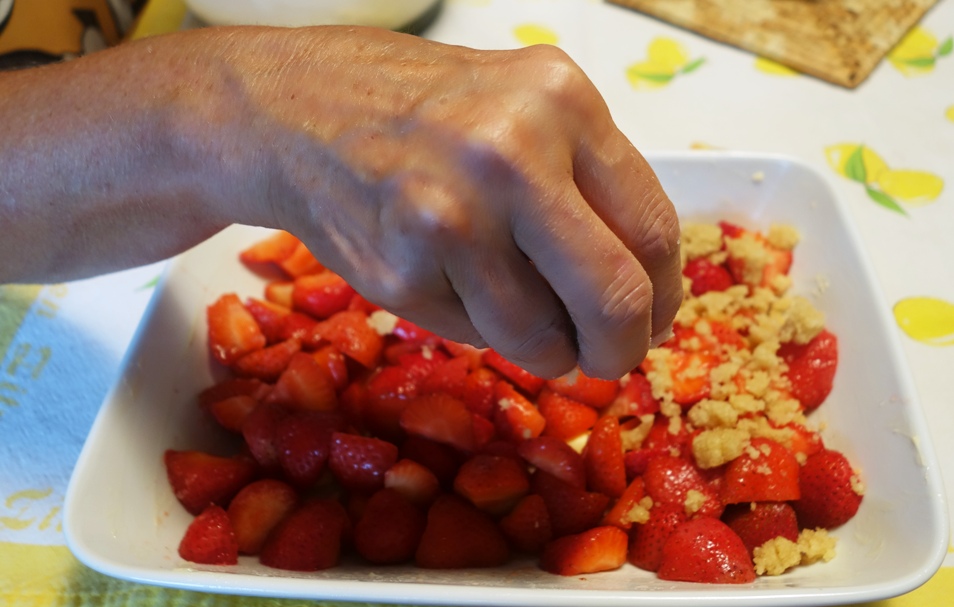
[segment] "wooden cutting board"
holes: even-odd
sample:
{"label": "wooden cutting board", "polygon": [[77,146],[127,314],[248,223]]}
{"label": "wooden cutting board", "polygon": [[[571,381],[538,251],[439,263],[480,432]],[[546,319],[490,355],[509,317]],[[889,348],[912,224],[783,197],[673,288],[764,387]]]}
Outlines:
{"label": "wooden cutting board", "polygon": [[739,47],[803,72],[842,86],[854,88],[866,78],[885,55],[922,16],[935,4],[938,0],[608,0],[609,2],[637,10],[719,41]]}

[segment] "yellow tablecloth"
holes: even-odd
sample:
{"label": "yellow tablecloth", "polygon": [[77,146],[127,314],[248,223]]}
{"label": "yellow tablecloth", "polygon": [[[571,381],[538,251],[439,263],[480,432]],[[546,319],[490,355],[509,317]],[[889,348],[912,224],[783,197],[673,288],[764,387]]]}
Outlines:
{"label": "yellow tablecloth", "polygon": [[[954,61],[954,0],[942,0],[856,91],[840,89],[636,13],[595,0],[448,0],[445,10],[425,35],[436,40],[485,48],[504,48],[543,42],[561,46],[582,65],[605,96],[618,123],[642,150],[667,150],[705,147],[785,153],[805,160],[827,175],[858,227],[897,322],[947,482],[948,493],[954,496],[954,289]],[[61,524],[62,501],[73,463],[145,308],[163,263],[85,281],[47,286],[0,286],[0,604],[12,606],[82,605],[283,606],[300,602],[214,595],[162,589],[110,579],[81,565],[64,545]],[[941,570],[926,585],[907,595],[870,604],[880,607],[937,607],[954,605],[954,555],[949,554]],[[133,36],[144,36],[177,29],[189,20],[180,0],[151,0]],[[844,161],[859,146],[863,146],[863,170]]]}

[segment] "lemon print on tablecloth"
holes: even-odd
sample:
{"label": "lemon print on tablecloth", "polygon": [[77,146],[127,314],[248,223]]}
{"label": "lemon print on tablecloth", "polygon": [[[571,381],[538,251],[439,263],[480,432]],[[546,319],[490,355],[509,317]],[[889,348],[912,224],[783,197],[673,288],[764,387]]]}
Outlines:
{"label": "lemon print on tablecloth", "polygon": [[925,171],[906,169],[893,169],[872,149],[862,144],[852,143],[842,143],[826,147],[825,152],[829,165],[842,176],[864,185],[866,193],[877,204],[903,215],[908,215],[901,203],[913,207],[922,206],[934,202],[943,190],[944,182],[939,176]]}
{"label": "lemon print on tablecloth", "polygon": [[799,72],[785,65],[764,57],[757,57],[754,65],[757,70],[769,75],[785,77],[799,76]]}
{"label": "lemon print on tablecloth", "polygon": [[949,36],[944,41],[939,43],[936,37],[928,30],[920,26],[914,26],[888,54],[888,59],[893,66],[906,76],[915,76],[922,75],[932,72],[938,60],[951,54],[954,49],[954,38]]}
{"label": "lemon print on tablecloth", "polygon": [[515,27],[513,32],[518,41],[525,46],[540,44],[557,45],[559,40],[558,35],[551,29],[541,25],[535,24],[523,24]]}
{"label": "lemon print on tablecloth", "polygon": [[666,85],[679,75],[689,74],[699,68],[705,62],[704,58],[691,59],[685,47],[676,41],[669,38],[659,37],[651,41],[647,49],[647,59],[633,64],[627,67],[626,72],[627,79],[634,88],[642,90],[649,89],[656,89]]}
{"label": "lemon print on tablecloth", "polygon": [[893,312],[898,325],[910,338],[925,344],[935,346],[949,346],[954,345],[954,304],[945,300],[931,297],[911,297],[899,301],[894,307]]}
{"label": "lemon print on tablecloth", "polygon": [[952,105],[947,108],[945,112],[945,116],[949,121],[954,122],[954,105]]}

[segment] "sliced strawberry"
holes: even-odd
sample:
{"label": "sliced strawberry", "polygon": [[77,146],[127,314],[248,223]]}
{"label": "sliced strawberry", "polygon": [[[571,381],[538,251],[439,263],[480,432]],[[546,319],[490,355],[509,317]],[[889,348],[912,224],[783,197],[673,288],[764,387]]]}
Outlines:
{"label": "sliced strawberry", "polygon": [[469,362],[466,357],[456,357],[436,364],[430,374],[425,377],[421,384],[421,394],[445,393],[458,399],[464,400],[466,392],[466,382],[469,372]]}
{"label": "sliced strawberry", "polygon": [[209,407],[209,411],[214,418],[222,427],[234,432],[240,432],[245,421],[250,414],[257,408],[259,404],[258,400],[251,396],[247,395],[235,395],[212,403]]}
{"label": "sliced strawberry", "polygon": [[786,444],[791,452],[797,456],[801,456],[806,457],[824,449],[824,443],[821,435],[808,429],[802,425],[793,422],[780,427],[790,430],[792,433]]}
{"label": "sliced strawberry", "polygon": [[301,341],[305,349],[313,349],[318,345],[324,343],[314,338],[314,330],[317,325],[317,321],[309,315],[293,311],[284,317],[282,321],[278,338],[280,340],[295,339]]}
{"label": "sliced strawberry", "polygon": [[281,375],[288,365],[292,357],[301,350],[301,343],[296,339],[289,339],[251,352],[242,356],[235,361],[232,368],[238,376],[255,378],[267,382],[275,382]]}
{"label": "sliced strawberry", "polygon": [[253,458],[265,471],[278,473],[279,469],[278,456],[275,440],[276,429],[280,421],[288,414],[286,410],[276,405],[262,404],[249,413],[242,426],[241,431],[245,442]]}
{"label": "sliced strawberry", "polygon": [[558,378],[546,381],[546,386],[555,392],[597,409],[601,409],[612,403],[619,390],[619,382],[588,377],[577,367],[570,372]]}
{"label": "sliced strawberry", "polygon": [[400,459],[386,471],[384,479],[384,486],[400,493],[410,502],[420,507],[428,507],[440,493],[440,482],[434,473],[424,465],[410,459]]}
{"label": "sliced strawberry", "polygon": [[286,309],[290,310],[293,304],[292,300],[293,282],[285,280],[271,281],[264,287],[264,295],[266,300],[271,303],[276,304]]}
{"label": "sliced strawberry", "polygon": [[532,402],[519,392],[507,381],[501,380],[495,387],[495,396],[497,404],[494,416],[494,422],[498,433],[502,438],[517,442],[540,436],[544,429],[546,421]]}
{"label": "sliced strawberry", "polygon": [[856,515],[862,500],[862,489],[861,484],[848,459],[840,452],[829,449],[824,449],[808,457],[799,474],[800,498],[792,502],[801,528],[820,528],[832,529],[845,523]]}
{"label": "sliced strawberry", "polygon": [[696,258],[688,262],[683,270],[683,275],[691,279],[691,294],[697,297],[709,291],[724,291],[735,284],[732,276],[726,268],[720,265],[716,265],[706,258]]}
{"label": "sliced strawberry", "polygon": [[238,491],[252,480],[257,472],[253,462],[247,459],[236,457],[221,457],[194,450],[179,451],[170,449],[165,451],[164,458],[168,479],[174,494],[180,503],[193,515],[197,515],[210,505],[227,506],[229,501]]}
{"label": "sliced strawberry", "polygon": [[499,527],[513,548],[518,551],[531,554],[538,554],[546,543],[552,539],[552,531],[546,506],[542,496],[531,494],[522,498],[507,515],[499,521]]}
{"label": "sliced strawberry", "polygon": [[340,555],[342,538],[349,526],[349,522],[347,514],[339,502],[329,499],[321,499],[305,503],[289,514],[277,525],[264,544],[259,556],[260,562],[266,566],[279,569],[298,571],[315,571],[333,567],[338,564]]}
{"label": "sliced strawberry", "polygon": [[577,488],[586,489],[586,468],[582,456],[565,442],[557,438],[548,436],[541,436],[520,442],[517,446],[517,453],[529,464],[534,467],[550,474]]}
{"label": "sliced strawberry", "polygon": [[380,369],[369,378],[367,386],[367,400],[363,418],[364,425],[375,435],[393,441],[398,441],[405,435],[400,423],[401,415],[409,401],[420,395],[422,382],[434,367],[429,365],[387,366]]}
{"label": "sliced strawberry", "polygon": [[215,359],[225,365],[230,365],[245,354],[263,348],[266,343],[266,339],[254,318],[235,293],[229,293],[223,295],[207,308],[208,340],[210,351]]}
{"label": "sliced strawberry", "polygon": [[379,439],[340,432],[334,432],[331,438],[331,448],[328,466],[333,475],[344,488],[350,491],[369,493],[376,491],[384,486],[384,478],[386,471],[394,465],[398,458],[398,448],[391,443]]}
{"label": "sliced strawberry", "polygon": [[663,580],[705,583],[726,583],[740,584],[753,582],[756,576],[751,558],[741,538],[719,519],[708,517],[702,517],[684,522],[678,525],[663,546],[662,557],[657,574]]}
{"label": "sliced strawberry", "polygon": [[299,242],[292,253],[285,259],[277,263],[285,273],[292,278],[296,278],[301,276],[318,273],[324,271],[324,267],[312,254],[304,244]]}
{"label": "sliced strawberry", "polygon": [[565,440],[573,439],[591,429],[599,417],[599,413],[591,407],[548,389],[543,389],[538,397],[538,409],[545,422],[543,435]]}
{"label": "sliced strawberry", "polygon": [[832,389],[838,361],[838,350],[837,337],[825,329],[805,345],[799,345],[791,342],[782,345],[777,354],[789,367],[785,374],[791,384],[791,393],[802,405],[805,411],[812,411],[824,402]]}
{"label": "sliced strawberry", "polygon": [[199,392],[198,400],[201,407],[207,407],[218,401],[240,395],[250,396],[259,402],[270,391],[270,387],[262,381],[251,378],[227,378]]}
{"label": "sliced strawberry", "polygon": [[462,399],[469,410],[488,419],[492,418],[496,407],[495,387],[500,379],[499,375],[489,368],[483,367],[471,371],[464,380]]}
{"label": "sliced strawberry", "polygon": [[729,463],[725,471],[719,495],[724,504],[746,502],[773,501],[781,502],[798,499],[800,494],[799,487],[799,464],[792,453],[776,442],[762,438],[752,438],[749,447],[740,455]]}
{"label": "sliced strawberry", "polygon": [[454,490],[482,511],[497,516],[508,513],[520,499],[529,492],[529,479],[525,467],[516,460],[508,457],[478,454],[463,463],[454,481]]}
{"label": "sliced strawberry", "polygon": [[767,541],[779,537],[783,537],[793,542],[797,541],[799,530],[795,512],[789,504],[782,502],[755,502],[757,503],[739,504],[728,507],[723,515],[722,520],[734,531],[739,535],[751,555],[755,548],[761,546]]}
{"label": "sliced strawberry", "polygon": [[256,321],[269,344],[275,343],[282,340],[283,327],[286,317],[291,313],[291,309],[285,306],[267,300],[263,300],[255,298],[247,298],[245,302],[245,306]]}
{"label": "sliced strawberry", "polygon": [[649,414],[654,414],[659,411],[659,403],[653,396],[651,382],[641,373],[633,372],[622,381],[620,390],[611,405],[603,411],[603,415],[621,418],[637,417]]}
{"label": "sliced strawberry", "polygon": [[554,538],[582,532],[599,524],[610,501],[609,497],[601,493],[589,492],[569,484],[541,470],[533,472],[531,480],[531,491],[541,496],[547,506]]}
{"label": "sliced strawberry", "polygon": [[266,399],[266,402],[300,410],[317,411],[334,411],[337,407],[337,395],[334,381],[327,367],[323,367],[309,353],[299,352],[292,356],[287,366]]}
{"label": "sliced strawberry", "polygon": [[526,395],[530,397],[534,397],[538,394],[545,383],[544,379],[536,376],[504,358],[504,357],[492,349],[487,349],[483,355],[483,363],[499,373],[522,391]]}
{"label": "sliced strawberry", "polygon": [[178,547],[178,553],[181,558],[191,562],[210,565],[234,565],[238,563],[238,545],[228,515],[220,506],[212,504],[206,507],[189,525]]}
{"label": "sliced strawberry", "polygon": [[353,310],[347,310],[338,313],[319,323],[315,326],[313,339],[325,339],[336,347],[344,354],[367,368],[375,368],[383,349],[383,339],[367,322],[368,317],[364,312]]}
{"label": "sliced strawberry", "polygon": [[354,547],[365,560],[375,564],[394,564],[409,561],[415,554],[426,523],[425,514],[412,504],[397,490],[382,488],[372,495],[354,529]]}
{"label": "sliced strawberry", "polygon": [[509,558],[510,553],[506,540],[494,522],[484,513],[462,498],[452,495],[443,495],[434,502],[428,511],[426,527],[415,555],[415,561],[418,567],[430,569],[451,569],[497,567],[505,563]]}
{"label": "sliced strawberry", "polygon": [[315,361],[321,366],[326,367],[336,390],[342,390],[348,385],[349,379],[349,374],[347,362],[343,354],[334,345],[327,345],[316,350],[312,355]]}
{"label": "sliced strawberry", "polygon": [[552,541],[544,547],[540,560],[540,565],[543,570],[559,575],[572,576],[618,569],[626,562],[628,537],[624,531],[612,526],[601,526],[573,535],[565,536]]}
{"label": "sliced strawberry", "polygon": [[625,464],[618,420],[614,417],[604,417],[597,422],[588,439],[583,452],[583,457],[586,473],[588,489],[602,493],[612,498],[619,498],[627,487]]}
{"label": "sliced strawberry", "polygon": [[646,507],[641,503],[646,496],[644,480],[637,477],[628,485],[622,495],[615,502],[603,518],[602,524],[615,526],[628,531],[635,522],[646,522],[639,519],[639,513]]}
{"label": "sliced strawberry", "polygon": [[239,253],[239,259],[242,263],[250,265],[271,263],[278,264],[292,255],[301,242],[296,237],[286,231],[276,231],[275,233],[251,245]]}
{"label": "sliced strawberry", "polygon": [[467,358],[470,364],[470,370],[472,371],[483,368],[483,355],[487,349],[477,348],[468,344],[460,343],[445,339],[441,339],[441,343],[445,349],[454,357],[463,357]]}
{"label": "sliced strawberry", "polygon": [[420,436],[455,448],[461,451],[472,451],[476,446],[473,417],[462,401],[444,393],[437,393],[417,397],[409,401],[400,416],[400,427],[409,434]]}
{"label": "sliced strawberry", "polygon": [[682,507],[695,516],[704,516],[719,517],[724,509],[716,491],[709,485],[695,466],[687,460],[679,457],[665,456],[658,456],[649,461],[643,477],[647,493],[653,500],[653,504],[670,504]]}
{"label": "sliced strawberry", "polygon": [[292,413],[280,420],[275,427],[274,441],[278,462],[285,477],[295,486],[301,489],[307,489],[316,483],[326,468],[326,464],[330,454],[332,434],[343,429],[345,421],[338,414],[303,411]]}
{"label": "sliced strawberry", "polygon": [[718,355],[710,351],[705,350],[689,351],[676,347],[668,347],[660,349],[667,357],[664,369],[656,369],[656,364],[653,359],[647,358],[641,363],[640,367],[647,375],[655,372],[669,374],[674,403],[675,402],[686,408],[709,396],[711,388],[709,374],[720,362]]}
{"label": "sliced strawberry", "polygon": [[246,485],[231,501],[228,508],[228,516],[235,533],[239,554],[258,555],[266,539],[276,525],[299,505],[296,491],[289,485],[276,479],[262,479]]}
{"label": "sliced strawberry", "polygon": [[347,309],[360,311],[368,315],[373,313],[382,309],[381,307],[369,301],[358,293],[355,293],[350,301]]}
{"label": "sliced strawberry", "polygon": [[308,314],[318,319],[325,319],[336,313],[347,309],[355,292],[353,288],[339,275],[329,270],[318,273],[301,276],[295,279],[292,293],[293,309]]}
{"label": "sliced strawberry", "polygon": [[402,443],[400,451],[401,457],[414,461],[424,466],[436,476],[441,486],[450,489],[459,468],[463,460],[463,456],[453,447],[416,435],[411,435]]}
{"label": "sliced strawberry", "polygon": [[410,342],[420,344],[427,344],[435,346],[441,342],[441,339],[433,333],[420,327],[414,323],[403,318],[398,318],[397,322],[394,327],[392,334],[405,342]]}
{"label": "sliced strawberry", "polygon": [[654,503],[649,511],[649,518],[647,522],[632,526],[630,534],[630,541],[628,557],[629,562],[638,568],[648,571],[657,571],[661,562],[663,547],[671,534],[677,526],[688,519],[683,506],[675,504]]}

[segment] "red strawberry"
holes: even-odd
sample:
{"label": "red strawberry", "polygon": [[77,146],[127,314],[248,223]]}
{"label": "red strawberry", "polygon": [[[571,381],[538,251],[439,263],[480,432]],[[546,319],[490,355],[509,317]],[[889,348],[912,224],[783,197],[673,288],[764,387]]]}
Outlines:
{"label": "red strawberry", "polygon": [[431,332],[403,318],[398,318],[393,330],[392,334],[403,341],[421,344],[438,345],[442,340]]}
{"label": "red strawberry", "polygon": [[495,516],[505,514],[525,495],[529,492],[529,479],[525,467],[518,461],[508,457],[478,454],[463,463],[454,481],[454,490],[481,510]]}
{"label": "red strawberry", "polygon": [[533,397],[537,395],[545,383],[544,379],[536,376],[504,358],[504,357],[492,349],[487,349],[483,355],[483,363],[499,373],[513,384],[520,388],[527,396]]}
{"label": "red strawberry", "polygon": [[347,362],[344,356],[337,348],[332,345],[327,345],[313,352],[312,356],[319,365],[327,369],[331,378],[335,390],[342,390],[348,385],[349,375]]}
{"label": "red strawberry", "polygon": [[501,380],[495,387],[495,395],[497,402],[494,418],[494,423],[500,436],[505,439],[517,442],[540,436],[544,429],[546,421],[535,406],[528,399],[515,389],[513,385],[506,381]]}
{"label": "red strawberry", "polygon": [[469,362],[466,357],[457,357],[438,363],[421,383],[421,394],[445,393],[459,399],[464,399],[466,392],[465,384],[469,373]]}
{"label": "red strawberry", "polygon": [[275,479],[262,479],[246,485],[229,503],[228,514],[238,545],[238,551],[242,554],[255,555],[259,553],[267,537],[277,524],[298,505],[298,497],[296,492],[290,485]]}
{"label": "red strawberry", "polygon": [[207,407],[218,401],[240,395],[251,396],[258,402],[269,392],[270,387],[260,380],[251,378],[228,378],[202,390],[198,398],[200,406]]}
{"label": "red strawberry", "polygon": [[344,423],[340,416],[330,413],[304,412],[294,412],[279,421],[275,427],[274,442],[278,462],[286,478],[298,488],[307,489],[316,483],[325,470],[330,453],[330,446],[332,434],[343,429]]}
{"label": "red strawberry", "polygon": [[289,339],[244,355],[237,359],[232,366],[233,371],[239,376],[256,378],[266,382],[273,382],[277,380],[288,365],[292,357],[301,350],[301,343],[296,339]]}
{"label": "red strawberry", "polygon": [[235,432],[240,432],[243,425],[248,416],[258,407],[259,403],[254,397],[246,395],[236,395],[212,403],[209,407],[209,412],[222,427]]}
{"label": "red strawberry", "polygon": [[788,370],[785,374],[791,384],[791,393],[802,405],[806,411],[812,411],[824,402],[832,388],[838,360],[838,348],[836,335],[824,330],[804,346],[790,342],[782,345],[777,354],[788,366]]}
{"label": "red strawberry", "polygon": [[349,491],[371,493],[383,487],[385,472],[395,464],[398,458],[398,448],[391,443],[379,439],[340,432],[334,432],[331,438],[331,448],[328,464],[329,469],[341,485]]}
{"label": "red strawberry", "polygon": [[239,258],[242,263],[251,265],[269,263],[278,264],[291,256],[299,245],[300,241],[290,233],[283,231],[276,231],[275,233],[251,245],[239,253]]}
{"label": "red strawberry", "polygon": [[265,287],[264,291],[265,299],[269,302],[276,304],[290,310],[292,306],[292,301],[293,281],[280,280],[269,282]]}
{"label": "red strawberry", "polygon": [[659,402],[653,397],[651,383],[642,373],[633,372],[622,381],[620,390],[613,402],[602,414],[606,416],[614,416],[619,418],[636,417],[649,414],[654,414],[659,411]]}
{"label": "red strawberry", "polygon": [[308,314],[319,319],[325,319],[336,313],[348,308],[355,291],[342,277],[329,270],[323,272],[301,276],[295,279],[292,293],[293,309]]}
{"label": "red strawberry", "polygon": [[551,540],[553,535],[545,502],[541,496],[534,494],[530,494],[521,499],[508,514],[499,521],[499,527],[515,550],[531,554],[536,554],[540,552],[545,544]]}
{"label": "red strawberry", "polygon": [[165,451],[164,458],[168,480],[177,499],[190,513],[197,515],[213,503],[225,507],[231,498],[256,475],[256,467],[250,460],[236,457],[221,457],[194,450],[180,451],[170,449]]}
{"label": "red strawberry", "polygon": [[287,366],[266,399],[266,402],[300,410],[317,411],[331,411],[337,408],[337,396],[333,379],[327,368],[318,364],[309,353],[299,352],[292,356]]}
{"label": "red strawberry", "polygon": [[244,305],[255,319],[265,337],[268,343],[275,343],[282,340],[283,329],[285,320],[291,312],[291,309],[283,305],[275,303],[271,301],[254,298],[247,298]]}
{"label": "red strawberry", "polygon": [[408,561],[414,556],[425,526],[425,515],[394,489],[383,488],[372,495],[354,529],[354,544],[357,551],[363,558],[374,564],[393,564]]}
{"label": "red strawberry", "polygon": [[768,243],[762,234],[745,230],[736,226],[731,231],[736,235],[731,235],[723,229],[725,237],[735,239],[745,239],[749,241],[753,250],[759,250],[758,254],[750,257],[734,256],[731,246],[727,246],[729,257],[726,264],[732,276],[737,284],[746,284],[752,287],[769,287],[777,276],[788,274],[793,258],[792,251],[779,249]]}
{"label": "red strawberry", "polygon": [[677,347],[665,347],[660,350],[666,353],[667,359],[664,369],[656,370],[653,359],[647,358],[641,363],[640,368],[644,373],[649,374],[653,372],[668,373],[671,380],[673,400],[677,403],[686,408],[709,396],[711,385],[709,374],[720,362],[718,355],[708,350],[687,351]]}
{"label": "red strawberry", "polygon": [[312,317],[302,313],[296,312],[291,312],[282,319],[279,333],[277,339],[282,340],[295,339],[301,341],[303,345],[306,349],[312,349],[317,346],[320,342],[313,337],[314,329],[318,323]]}
{"label": "red strawberry", "polygon": [[641,506],[640,502],[646,497],[644,480],[641,478],[637,477],[628,485],[626,489],[620,497],[606,514],[603,519],[602,524],[615,526],[625,530],[629,530],[635,521],[633,517],[635,510]]}
{"label": "red strawberry", "polygon": [[355,310],[344,310],[315,325],[313,339],[322,339],[328,341],[344,354],[367,368],[375,368],[383,349],[383,338],[367,322],[368,317],[365,313]]}
{"label": "red strawberry", "polygon": [[384,486],[400,493],[410,502],[420,507],[428,507],[440,493],[440,483],[432,471],[423,465],[410,459],[400,459],[385,472]]}
{"label": "red strawberry", "polygon": [[602,493],[592,492],[573,486],[541,470],[533,472],[531,480],[531,492],[541,495],[547,507],[554,537],[579,533],[599,524],[610,501],[609,497]]}
{"label": "red strawberry", "polygon": [[259,557],[261,563],[269,567],[286,570],[303,571],[315,571],[332,567],[338,564],[341,548],[341,540],[349,525],[347,514],[341,504],[328,498],[305,503],[287,516],[277,525],[264,544]]}
{"label": "red strawberry", "polygon": [[437,442],[451,446],[462,451],[472,451],[476,446],[476,439],[472,414],[461,401],[447,394],[436,393],[417,397],[409,401],[400,416],[400,427],[409,434],[421,436]]}
{"label": "red strawberry", "polygon": [[538,397],[538,409],[545,422],[543,435],[565,440],[573,439],[591,429],[599,417],[599,413],[593,408],[545,388]]}
{"label": "red strawberry", "polygon": [[715,490],[708,484],[694,464],[683,458],[668,456],[657,456],[649,461],[643,477],[647,493],[653,500],[654,504],[671,504],[685,509],[691,490],[701,495],[705,500],[694,510],[693,515],[717,517],[722,514],[723,506]]}
{"label": "red strawberry", "polygon": [[500,378],[498,374],[489,368],[481,367],[470,372],[465,379],[463,387],[463,394],[462,399],[469,410],[486,418],[491,418],[496,407],[495,388]]}
{"label": "red strawberry", "polygon": [[708,583],[728,583],[739,584],[753,582],[756,576],[751,558],[741,538],[724,523],[715,518],[702,517],[684,522],[678,525],[663,546],[662,557],[657,574],[662,580]]}
{"label": "red strawberry", "polygon": [[242,356],[265,346],[266,339],[254,318],[235,293],[229,293],[223,295],[207,308],[208,340],[210,351],[215,359],[225,365],[231,365]]}
{"label": "red strawberry", "polygon": [[317,260],[303,243],[299,242],[291,254],[278,264],[287,275],[293,278],[310,274],[315,274],[324,271],[324,266]]}
{"label": "red strawberry", "polygon": [[786,445],[793,454],[808,456],[818,452],[824,448],[823,438],[816,432],[814,432],[802,425],[792,422],[781,427],[792,431],[790,438],[786,441]]}
{"label": "red strawberry", "polygon": [[683,270],[683,275],[691,279],[691,294],[697,297],[709,291],[724,291],[735,284],[732,275],[723,266],[715,264],[705,258],[697,258],[688,262]]}
{"label": "red strawberry", "polygon": [[626,563],[628,538],[625,532],[613,526],[601,526],[573,535],[565,536],[552,541],[544,547],[540,560],[541,568],[551,573],[567,576],[572,576],[614,570]]}
{"label": "red strawberry", "polygon": [[797,515],[800,528],[835,528],[845,523],[855,515],[862,500],[860,483],[847,458],[841,452],[825,449],[808,457],[799,474],[800,498],[792,503]]}
{"label": "red strawberry", "polygon": [[445,494],[437,499],[428,510],[426,526],[415,555],[415,561],[418,567],[433,569],[453,569],[500,566],[508,560],[510,552],[505,538],[489,516],[458,496]]}
{"label": "red strawberry", "polygon": [[799,498],[799,464],[792,453],[776,442],[762,438],[752,438],[749,447],[727,465],[720,490],[720,497],[724,503],[771,501],[782,502]]}
{"label": "red strawberry", "polygon": [[438,480],[441,486],[449,489],[463,460],[463,456],[455,449],[448,445],[430,440],[421,436],[411,435],[401,445],[401,457],[412,460],[424,466],[432,472]]}
{"label": "red strawberry", "polygon": [[654,571],[658,570],[662,557],[662,548],[678,524],[688,520],[683,506],[675,504],[655,503],[649,511],[650,515],[649,520],[645,523],[632,526],[630,534],[630,541],[628,557],[629,562],[639,568],[649,571]]}
{"label": "red strawberry", "polygon": [[410,400],[420,395],[420,384],[433,367],[420,365],[408,366],[384,366],[370,377],[367,384],[367,399],[363,417],[364,425],[375,435],[389,440],[398,441],[406,435],[400,425],[401,414]]}
{"label": "red strawberry", "polygon": [[246,444],[254,460],[265,470],[269,472],[275,472],[279,470],[278,456],[275,441],[275,434],[278,423],[289,413],[278,405],[262,404],[249,413],[242,426],[241,431]]}
{"label": "red strawberry", "polygon": [[191,562],[210,565],[234,565],[238,563],[238,545],[227,514],[221,507],[213,504],[206,507],[189,525],[178,547],[178,552],[181,558]]}
{"label": "red strawberry", "polygon": [[626,488],[626,473],[619,424],[616,417],[604,417],[595,425],[590,435],[583,453],[588,489],[602,493],[616,499],[621,496]]}
{"label": "red strawberry", "polygon": [[565,442],[557,438],[549,436],[541,436],[520,442],[517,446],[517,453],[529,464],[534,467],[550,474],[577,488],[586,489],[586,469],[582,456]]}
{"label": "red strawberry", "polygon": [[450,353],[453,357],[463,357],[467,358],[470,364],[470,370],[472,371],[483,368],[483,356],[486,350],[477,348],[468,344],[460,343],[445,339],[441,339],[441,343],[445,350]]}
{"label": "red strawberry", "polygon": [[723,515],[722,520],[734,531],[739,535],[751,555],[755,548],[776,537],[783,537],[792,541],[797,541],[799,530],[795,512],[789,504],[782,502],[755,502],[746,504],[739,504],[728,507]]}
{"label": "red strawberry", "polygon": [[613,402],[619,390],[619,382],[588,377],[577,367],[569,373],[558,378],[546,381],[546,386],[556,393],[561,394],[584,404],[599,409],[604,408]]}

